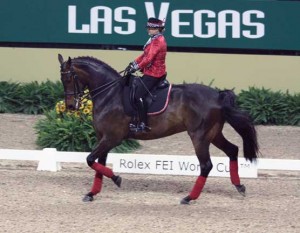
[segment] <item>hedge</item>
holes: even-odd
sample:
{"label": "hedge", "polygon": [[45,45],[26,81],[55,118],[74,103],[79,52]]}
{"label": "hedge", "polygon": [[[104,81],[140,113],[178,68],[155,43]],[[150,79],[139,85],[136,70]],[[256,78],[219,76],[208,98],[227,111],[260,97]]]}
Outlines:
{"label": "hedge", "polygon": [[[94,130],[92,126],[92,117],[91,115],[92,105],[91,101],[86,100],[80,111],[69,113],[65,112],[63,88],[60,81],[54,82],[48,81],[40,83],[35,81],[30,83],[22,83],[1,81],[0,84],[0,113],[44,114],[46,118],[39,121],[35,127],[38,135],[37,143],[41,148],[48,147],[54,147],[59,150],[68,151],[92,151],[97,142]],[[241,110],[249,113],[255,124],[268,125],[287,125],[300,126],[300,93],[292,94],[288,92],[274,91],[263,88],[249,87],[248,90],[242,90],[237,96],[237,105]],[[128,152],[139,148],[139,143],[134,140],[125,140],[120,146],[114,149],[115,152]]]}

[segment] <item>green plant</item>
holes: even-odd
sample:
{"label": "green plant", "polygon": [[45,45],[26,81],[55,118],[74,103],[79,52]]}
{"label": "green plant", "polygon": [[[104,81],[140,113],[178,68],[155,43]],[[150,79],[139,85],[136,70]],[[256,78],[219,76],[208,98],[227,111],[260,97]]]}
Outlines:
{"label": "green plant", "polygon": [[299,93],[294,95],[289,95],[291,94],[287,93],[286,101],[288,106],[288,111],[287,116],[288,114],[287,122],[291,125],[295,125],[300,126],[300,95]]}
{"label": "green plant", "polygon": [[51,110],[59,100],[63,99],[64,97],[63,85],[62,85],[61,81],[59,81],[53,82],[48,80],[45,82],[41,82],[40,85],[41,88],[46,90],[45,93],[47,100],[44,105],[46,106],[47,110]]}
{"label": "green plant", "polygon": [[[60,151],[85,151],[90,152],[96,146],[97,142],[96,134],[92,125],[92,102],[89,100],[84,100],[82,105],[79,111],[67,112],[63,101],[59,101],[56,105],[55,110],[50,111],[45,113],[46,118],[39,120],[35,126],[37,133],[37,145],[42,148],[50,147],[55,148]],[[124,140],[122,144],[112,150],[112,152],[120,153],[124,153],[132,151],[136,149],[140,146],[138,142],[134,140]]]}
{"label": "green plant", "polygon": [[243,91],[238,95],[237,102],[240,108],[248,112],[251,116],[256,124],[260,124],[267,125],[265,124],[278,125],[295,125],[299,124],[299,98],[291,96],[287,93],[283,93],[279,91],[275,92],[265,88],[259,89],[254,87],[250,87],[248,91]]}
{"label": "green plant", "polygon": [[21,88],[20,83],[2,81],[0,83],[0,113],[12,113],[16,112],[19,107],[21,106],[22,102],[20,98]]}
{"label": "green plant", "polygon": [[[300,94],[292,95],[288,93],[276,92],[271,91],[270,89],[250,87],[248,90],[242,90],[240,94],[237,97],[237,102],[241,109],[246,111],[251,115],[254,120],[255,124],[290,125],[300,125]],[[53,82],[48,80],[45,82],[17,83],[4,81],[0,82],[0,113],[15,113],[38,114],[42,114],[52,109],[59,100],[64,98],[63,87],[60,81]],[[207,85],[212,86],[214,79]],[[87,108],[84,110],[88,112],[92,110]]]}
{"label": "green plant", "polygon": [[39,83],[35,81],[30,83],[24,83],[8,82],[4,81],[0,82],[0,113],[15,113],[36,114],[40,114],[53,108],[55,104],[58,100],[63,98],[63,87],[60,81],[53,82],[49,81]]}
{"label": "green plant", "polygon": [[46,118],[38,121],[35,127],[38,135],[37,140],[37,145],[42,148],[48,147],[55,148],[60,151],[89,151],[90,148],[94,146],[95,143],[93,131],[91,124],[87,123],[83,117],[80,122],[74,115],[65,115],[64,118],[58,118],[55,111],[52,111],[45,113]]}
{"label": "green plant", "polygon": [[40,83],[34,81],[30,83],[28,83],[23,85],[21,90],[20,97],[23,101],[22,100],[22,105],[19,107],[18,112],[28,114],[40,114],[45,112],[53,107],[57,99],[62,97],[63,93],[61,85],[57,85],[57,84],[49,81]]}

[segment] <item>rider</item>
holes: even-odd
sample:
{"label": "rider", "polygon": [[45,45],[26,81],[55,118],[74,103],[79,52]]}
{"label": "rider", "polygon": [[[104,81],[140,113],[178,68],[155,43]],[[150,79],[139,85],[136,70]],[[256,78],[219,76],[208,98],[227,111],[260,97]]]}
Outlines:
{"label": "rider", "polygon": [[130,73],[134,73],[135,71],[139,70],[144,74],[141,78],[141,82],[137,82],[138,84],[135,95],[135,103],[137,104],[139,117],[139,121],[138,125],[130,124],[130,131],[149,131],[152,129],[148,126],[147,117],[147,108],[146,101],[144,101],[144,98],[151,89],[159,83],[161,79],[166,75],[166,64],[165,64],[167,49],[167,45],[163,34],[165,26],[163,21],[159,19],[155,18],[149,18],[146,26],[148,34],[150,37],[146,43],[143,48],[144,52],[128,65],[127,69]]}

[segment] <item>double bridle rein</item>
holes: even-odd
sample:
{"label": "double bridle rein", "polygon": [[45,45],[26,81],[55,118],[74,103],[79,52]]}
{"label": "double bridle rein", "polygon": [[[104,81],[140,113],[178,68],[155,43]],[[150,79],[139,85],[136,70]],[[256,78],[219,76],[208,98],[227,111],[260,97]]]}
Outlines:
{"label": "double bridle rein", "polygon": [[72,68],[68,71],[60,71],[61,75],[67,75],[67,79],[73,79],[74,91],[75,92],[64,92],[64,96],[73,95],[74,97],[75,105],[75,109],[78,109],[82,100],[86,98],[88,99],[92,98],[93,99],[97,96],[111,88],[111,87],[117,83],[122,81],[127,75],[126,70],[120,71],[119,74],[124,73],[121,79],[114,80],[98,87],[90,91],[86,92],[83,90],[86,88],[80,89],[80,88],[78,76],[75,71]]}

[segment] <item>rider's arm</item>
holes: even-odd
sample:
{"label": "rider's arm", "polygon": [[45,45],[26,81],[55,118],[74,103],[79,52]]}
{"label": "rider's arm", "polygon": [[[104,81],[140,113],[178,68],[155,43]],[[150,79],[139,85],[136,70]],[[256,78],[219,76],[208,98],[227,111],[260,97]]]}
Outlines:
{"label": "rider's arm", "polygon": [[159,52],[161,49],[161,45],[160,40],[156,39],[157,40],[153,40],[151,44],[149,44],[150,48],[148,52],[143,54],[144,55],[139,56],[135,61],[137,64],[139,69],[143,70],[146,67],[151,64],[151,63],[155,57]]}

